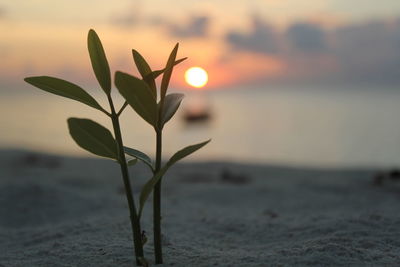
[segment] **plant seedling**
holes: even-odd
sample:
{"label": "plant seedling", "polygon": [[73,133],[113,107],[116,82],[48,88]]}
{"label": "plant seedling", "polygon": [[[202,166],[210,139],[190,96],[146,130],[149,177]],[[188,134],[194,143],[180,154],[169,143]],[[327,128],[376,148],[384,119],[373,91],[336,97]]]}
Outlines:
{"label": "plant seedling", "polygon": [[[93,97],[80,87],[72,83],[55,77],[43,76],[30,77],[23,79],[28,83],[42,90],[81,102],[104,113],[111,119],[114,135],[105,127],[89,119],[79,118],[71,118],[67,120],[70,134],[75,142],[82,148],[96,155],[114,160],[120,165],[121,172],[128,204],[133,237],[134,251],[137,265],[148,266],[143,250],[144,241],[142,235],[140,220],[145,202],[154,188],[154,239],[156,263],[162,263],[161,230],[161,217],[160,213],[161,199],[161,178],[173,164],[204,146],[209,141],[186,147],[173,155],[165,165],[161,168],[162,131],[163,127],[175,114],[183,98],[182,94],[166,94],[174,66],[187,58],[176,60],[178,45],[176,45],[169,58],[165,68],[161,70],[152,71],[146,61],[137,51],[133,50],[133,57],[142,79],[120,72],[116,72],[114,82],[120,93],[126,100],[122,107],[117,111],[111,96],[111,75],[109,65],[101,41],[94,30],[90,30],[88,34],[88,49],[93,70],[99,84],[106,96],[109,104],[110,112],[103,108]],[[124,146],[121,133],[119,118],[128,104],[146,121],[154,127],[156,134],[156,157],[155,166],[147,155],[135,149]],[[139,210],[137,210],[129,178],[128,165],[136,164],[137,160],[143,161],[152,171],[153,176],[142,188],[139,201]],[[160,91],[160,99],[157,104],[157,91],[155,79],[163,73]],[[127,161],[125,154],[133,156],[133,160]]]}
{"label": "plant seedling", "polygon": [[120,126],[119,119],[124,107],[117,112],[111,96],[111,75],[109,65],[103,47],[99,38],[94,30],[90,30],[87,37],[88,49],[94,73],[102,89],[106,95],[110,106],[110,112],[105,110],[95,99],[79,86],[64,80],[47,76],[41,76],[24,78],[26,82],[38,88],[48,92],[81,102],[89,106],[99,110],[105,114],[111,119],[114,133],[114,137],[108,129],[92,120],[79,118],[70,118],[67,120],[70,134],[75,142],[82,148],[96,155],[112,159],[119,163],[124,184],[126,197],[128,202],[136,260],[137,265],[147,265],[143,253],[143,243],[141,237],[141,230],[140,221],[131,188],[128,170],[128,163],[125,156]]}
{"label": "plant seedling", "polygon": [[[162,178],[169,168],[178,161],[189,155],[207,144],[210,140],[197,144],[185,147],[174,154],[164,166],[161,166],[162,146],[162,134],[164,126],[174,115],[179,107],[184,95],[179,93],[175,93],[167,94],[169,84],[172,74],[175,65],[186,59],[184,58],[176,61],[176,57],[179,44],[177,44],[172,51],[164,69],[160,71],[152,71],[145,59],[136,50],[132,50],[133,58],[136,65],[143,79],[141,79],[122,72],[116,72],[115,77],[115,84],[121,95],[125,98],[127,103],[135,110],[135,112],[154,128],[156,136],[156,153],[155,166],[153,166],[151,160],[148,156],[141,152],[125,146],[125,153],[142,161],[152,170],[153,176],[143,187],[140,194],[139,209],[139,219],[142,213],[144,205],[153,190],[153,224],[154,238],[155,260],[156,264],[163,264],[161,233],[161,186]],[[157,103],[157,96],[158,94],[155,79],[163,72],[159,94],[159,100]]]}

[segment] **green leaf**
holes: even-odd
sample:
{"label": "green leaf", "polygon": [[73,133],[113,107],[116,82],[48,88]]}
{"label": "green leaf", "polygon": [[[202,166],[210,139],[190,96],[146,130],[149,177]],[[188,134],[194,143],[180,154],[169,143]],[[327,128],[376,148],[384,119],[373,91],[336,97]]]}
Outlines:
{"label": "green leaf", "polygon": [[96,155],[113,159],[118,160],[118,155],[117,146],[116,142],[111,133],[108,129],[97,123],[88,119],[72,118],[67,119],[70,134],[76,143],[82,148]]}
{"label": "green leaf", "polygon": [[127,163],[128,166],[132,166],[136,164],[138,160],[136,158],[134,159],[128,160]]}
{"label": "green leaf", "polygon": [[172,75],[173,68],[175,64],[175,61],[179,45],[179,43],[177,43],[171,53],[167,62],[164,73],[162,78],[161,85],[161,102],[163,102],[169,85],[170,79]]}
{"label": "green leaf", "polygon": [[211,139],[204,142],[186,147],[180,150],[173,155],[163,168],[152,177],[143,187],[141,191],[139,202],[140,202],[139,213],[139,217],[141,216],[144,206],[145,203],[149,196],[153,190],[154,187],[157,183],[163,176],[170,167],[178,161],[191,154],[204,146],[211,141]]}
{"label": "green leaf", "polygon": [[157,123],[158,114],[157,113],[157,103],[155,98],[148,86],[144,81],[128,74],[117,71],[115,75],[115,84],[121,94],[132,108],[146,121],[150,124],[156,127]]}
{"label": "green leaf", "polygon": [[157,93],[155,79],[151,76],[148,75],[152,73],[152,72],[151,68],[143,57],[138,51],[134,50],[132,50],[133,57],[136,65],[143,79],[149,86],[156,99],[157,97]]}
{"label": "green leaf", "polygon": [[82,88],[74,84],[64,80],[52,77],[46,76],[38,76],[36,77],[28,77],[23,79],[28,83],[38,88],[51,93],[68,98],[78,101],[101,111],[107,113],[98,103],[97,101]]}
{"label": "green leaf", "polygon": [[88,34],[87,42],[88,44],[88,49],[90,57],[93,70],[98,81],[104,92],[109,95],[111,91],[111,75],[109,66],[102,44],[98,36],[95,31],[91,29]]}
{"label": "green leaf", "polygon": [[166,165],[164,167],[160,169],[160,171],[155,174],[143,187],[140,194],[139,202],[139,215],[138,213],[139,218],[140,218],[143,211],[144,205],[146,201],[150,195],[153,190],[154,187],[157,183],[163,176],[165,174],[169,167],[170,166]]}
{"label": "green leaf", "polygon": [[188,146],[180,150],[173,155],[167,163],[167,165],[171,166],[177,162],[178,161],[184,158],[193,153],[204,146],[212,140],[210,138],[209,140],[193,145]]}
{"label": "green leaf", "polygon": [[172,118],[178,109],[182,100],[183,100],[184,96],[183,94],[177,93],[167,94],[164,100],[163,110],[162,113],[161,124],[162,126]]}
{"label": "green leaf", "polygon": [[129,155],[136,158],[144,163],[148,166],[149,166],[152,171],[153,169],[152,162],[150,157],[144,153],[138,150],[131,148],[125,146],[124,148],[124,152]]}
{"label": "green leaf", "polygon": [[[151,78],[152,76],[154,80],[155,79],[165,71],[165,67],[164,69],[153,71],[151,74]],[[187,57],[186,57],[175,61],[174,66],[175,66],[187,59]],[[149,75],[147,76],[146,77],[146,78],[150,76]]]}

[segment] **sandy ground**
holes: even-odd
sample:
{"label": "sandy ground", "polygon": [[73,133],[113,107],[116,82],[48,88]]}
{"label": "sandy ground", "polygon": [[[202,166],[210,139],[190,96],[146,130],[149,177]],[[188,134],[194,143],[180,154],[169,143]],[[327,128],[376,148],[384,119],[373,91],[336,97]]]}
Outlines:
{"label": "sandy ground", "polygon": [[[217,162],[207,163],[188,163],[173,167],[164,180],[163,226],[164,238],[165,266],[400,266],[400,182],[387,181],[381,186],[374,186],[371,182],[376,170],[324,170],[270,166],[256,166]],[[133,266],[131,233],[126,202],[118,167],[115,163],[106,160],[59,157],[20,151],[2,150],[0,154],[0,266]],[[149,175],[143,165],[133,167],[135,193]],[[143,218],[143,226],[151,240],[151,202],[149,202]],[[145,247],[148,260],[153,263],[152,245],[151,241]]]}

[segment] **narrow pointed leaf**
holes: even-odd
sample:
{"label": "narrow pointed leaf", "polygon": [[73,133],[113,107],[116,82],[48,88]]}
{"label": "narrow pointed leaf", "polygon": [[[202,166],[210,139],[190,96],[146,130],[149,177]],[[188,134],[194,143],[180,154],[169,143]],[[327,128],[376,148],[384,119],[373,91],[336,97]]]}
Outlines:
{"label": "narrow pointed leaf", "polygon": [[87,42],[88,44],[88,49],[90,57],[93,70],[98,81],[103,90],[106,94],[110,94],[111,90],[111,75],[109,65],[101,42],[98,36],[95,31],[91,29],[88,34]]}
{"label": "narrow pointed leaf", "polygon": [[146,165],[150,167],[151,170],[153,170],[152,162],[150,157],[144,153],[138,150],[132,148],[126,147],[124,147],[124,152],[130,156],[134,157],[146,164]]}
{"label": "narrow pointed leaf", "polygon": [[164,73],[162,78],[161,85],[161,100],[162,102],[166,94],[169,84],[171,78],[174,65],[179,45],[179,43],[177,43],[171,53],[167,62]]}
{"label": "narrow pointed leaf", "polygon": [[145,82],[138,78],[125,73],[120,72],[116,72],[115,77],[115,84],[121,94],[132,108],[147,122],[155,127],[157,123],[157,105],[156,100],[149,87]]}
{"label": "narrow pointed leaf", "polygon": [[37,76],[35,77],[28,77],[23,79],[28,83],[38,88],[51,93],[68,98],[78,101],[101,111],[105,112],[105,111],[92,96],[88,94],[85,90],[78,86],[74,84],[64,80],[52,77],[46,76]]}
{"label": "narrow pointed leaf", "polygon": [[160,180],[170,167],[178,161],[191,154],[204,146],[212,140],[207,140],[207,141],[197,144],[185,147],[174,154],[161,170],[154,175],[143,187],[141,191],[139,202],[140,202],[139,212],[139,216],[141,216],[143,209],[145,203],[148,198],[153,190],[154,187],[157,183]]}
{"label": "narrow pointed leaf", "polygon": [[[152,72],[151,75],[153,78],[154,79],[155,79],[163,73],[164,73],[165,69],[166,68],[159,70],[157,70]],[[175,61],[174,66],[175,66],[187,59],[187,57],[186,57]],[[146,76],[146,79],[148,76],[150,75]]]}
{"label": "narrow pointed leaf", "polygon": [[169,94],[165,96],[162,114],[161,123],[162,126],[172,118],[178,109],[182,100],[183,100],[184,96],[183,94],[177,93],[172,93],[174,94]]}
{"label": "narrow pointed leaf", "polygon": [[76,143],[82,148],[96,155],[100,156],[114,159],[118,160],[117,144],[111,133],[108,129],[97,123],[93,121],[88,119],[74,118],[70,118],[67,120],[70,134]]}
{"label": "narrow pointed leaf", "polygon": [[148,198],[153,190],[154,187],[157,183],[163,176],[165,174],[169,167],[170,166],[166,165],[164,167],[160,169],[160,171],[155,174],[143,187],[140,194],[139,205],[139,215],[138,213],[139,218],[141,217],[145,203]]}
{"label": "narrow pointed leaf", "polygon": [[143,57],[138,51],[134,50],[132,50],[133,57],[136,65],[143,79],[149,86],[156,99],[157,97],[157,93],[155,79],[150,75],[152,72],[151,68]]}
{"label": "narrow pointed leaf", "polygon": [[210,138],[209,140],[193,145],[188,146],[180,150],[173,155],[168,162],[167,165],[171,166],[177,162],[178,161],[184,158],[193,153],[204,146],[212,140]]}

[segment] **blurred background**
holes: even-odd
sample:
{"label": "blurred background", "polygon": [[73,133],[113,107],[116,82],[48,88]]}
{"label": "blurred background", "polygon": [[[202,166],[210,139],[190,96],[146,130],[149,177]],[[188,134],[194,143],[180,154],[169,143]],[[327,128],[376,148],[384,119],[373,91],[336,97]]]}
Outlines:
{"label": "blurred background", "polygon": [[[137,75],[131,52],[132,47],[146,57],[154,69],[162,69],[175,42],[181,42],[178,57],[190,57],[175,69],[170,91],[183,91],[186,96],[181,110],[165,129],[164,153],[165,157],[184,146],[211,138],[213,142],[189,159],[194,160],[228,160],[246,162],[317,166],[371,166],[392,167],[400,164],[400,0],[255,0],[251,1],[227,0],[213,1],[177,0],[115,1],[91,0],[82,1],[70,0],[14,0],[0,2],[0,148],[16,148],[70,155],[91,156],[76,145],[69,136],[66,123],[68,117],[88,117],[107,126],[111,126],[104,114],[76,102],[45,93],[23,82],[23,77],[45,75],[66,79],[85,88],[106,107],[106,100],[92,72],[86,44],[87,31],[91,28],[95,29],[103,43],[112,71],[120,70]],[[151,128],[129,109],[122,115],[125,143],[153,155],[155,137]],[[208,72],[208,83],[200,88],[193,87],[185,81],[184,72],[193,65],[201,67]],[[117,103],[122,104],[122,100],[114,90]]]}

